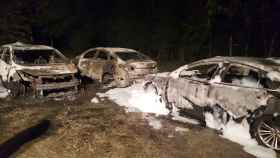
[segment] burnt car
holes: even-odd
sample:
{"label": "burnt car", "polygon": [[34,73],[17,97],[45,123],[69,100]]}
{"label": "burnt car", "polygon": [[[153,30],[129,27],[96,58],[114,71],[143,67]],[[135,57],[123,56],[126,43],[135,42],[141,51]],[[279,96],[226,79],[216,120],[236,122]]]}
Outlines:
{"label": "burnt car", "polygon": [[18,42],[10,44],[2,45],[0,48],[1,59],[0,60],[0,73],[1,81],[3,86],[11,91],[12,96],[18,96],[30,94],[34,96],[40,96],[55,97],[68,95],[73,94],[77,92],[80,81],[76,76],[78,71],[75,65],[71,63],[66,57],[57,50],[51,47],[43,45],[34,45]]}
{"label": "burnt car", "polygon": [[165,102],[168,109],[172,112],[178,112],[182,115],[189,117],[195,118],[203,122],[205,118],[204,114],[207,112],[213,113],[215,117],[221,120],[220,122],[225,124],[230,119],[237,121],[247,119],[250,126],[251,136],[257,139],[259,143],[276,150],[280,150],[280,99],[280,59],[274,58],[230,57],[215,57],[194,62],[181,67],[174,71],[166,75],[152,75],[145,78],[145,89],[152,88],[161,96],[161,100]]}
{"label": "burnt car", "polygon": [[76,57],[78,67],[82,76],[85,76],[98,81],[101,83],[107,83],[111,81],[115,81],[116,85],[120,87],[124,87],[129,85],[131,83],[136,79],[143,78],[145,75],[157,72],[157,63],[149,58],[149,57],[137,51],[132,49],[122,48],[98,47],[99,48],[95,48],[89,49],[82,53],[80,56]]}

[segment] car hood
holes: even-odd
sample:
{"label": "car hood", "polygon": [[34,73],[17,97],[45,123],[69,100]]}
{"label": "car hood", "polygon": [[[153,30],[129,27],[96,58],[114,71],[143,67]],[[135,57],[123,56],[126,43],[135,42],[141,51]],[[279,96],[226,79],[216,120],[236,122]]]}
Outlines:
{"label": "car hood", "polygon": [[153,68],[157,67],[157,62],[156,62],[152,60],[145,60],[141,61],[128,61],[127,64],[134,67],[135,68]]}
{"label": "car hood", "polygon": [[77,72],[77,68],[72,64],[67,64],[69,65],[64,64],[66,65],[62,65],[46,66],[35,67],[29,68],[24,68],[17,71],[20,71],[26,73],[33,76],[40,76],[55,75],[68,74],[72,74]]}
{"label": "car hood", "polygon": [[168,74],[169,76],[175,79],[179,78],[179,76],[180,72],[184,70],[184,69],[188,69],[188,65],[184,65],[180,67],[173,71]]}

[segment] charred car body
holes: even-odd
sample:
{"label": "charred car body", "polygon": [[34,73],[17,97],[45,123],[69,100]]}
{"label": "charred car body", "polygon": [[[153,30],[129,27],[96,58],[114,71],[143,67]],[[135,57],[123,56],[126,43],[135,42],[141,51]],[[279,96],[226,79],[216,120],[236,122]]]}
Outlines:
{"label": "charred car body", "polygon": [[145,55],[133,49],[121,48],[98,47],[98,48],[89,49],[76,58],[78,60],[77,64],[82,76],[86,76],[90,78],[98,81],[102,83],[108,82],[108,80],[114,80],[118,86],[123,87],[129,85],[133,80],[144,77],[145,75],[157,72],[157,63]]}
{"label": "charred car body", "polygon": [[250,124],[250,129],[251,135],[257,139],[259,143],[276,150],[280,150],[280,103],[279,99],[280,95],[280,59],[268,58],[224,57],[216,57],[198,61],[181,67],[167,75],[151,76],[146,77],[145,88],[154,88],[171,112],[181,112],[189,117],[193,117],[204,121],[204,115],[207,111],[212,113],[224,123],[231,118],[237,121],[246,118]]}
{"label": "charred car body", "polygon": [[45,96],[52,97],[63,96],[67,94],[72,94],[77,92],[77,88],[80,82],[76,77],[77,69],[74,64],[72,64],[68,61],[66,57],[57,50],[51,47],[43,45],[34,45],[17,42],[10,44],[4,45],[0,47],[1,58],[0,63],[0,71],[1,81],[4,87],[10,90],[13,96],[24,95],[30,91],[34,96]]}

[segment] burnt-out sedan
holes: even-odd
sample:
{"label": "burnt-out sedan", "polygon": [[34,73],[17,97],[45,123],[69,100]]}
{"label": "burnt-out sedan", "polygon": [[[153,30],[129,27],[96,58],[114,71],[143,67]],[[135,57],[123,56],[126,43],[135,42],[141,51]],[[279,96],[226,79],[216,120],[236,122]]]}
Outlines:
{"label": "burnt-out sedan", "polygon": [[76,93],[80,80],[76,76],[78,71],[75,65],[71,63],[66,57],[57,50],[51,47],[43,45],[36,45],[26,44],[19,42],[15,42],[17,43],[7,44],[0,47],[1,58],[0,61],[0,72],[1,82],[3,86],[11,91],[12,96],[17,96],[30,94],[34,96],[42,96],[53,97],[64,96]]}
{"label": "burnt-out sedan", "polygon": [[138,79],[143,78],[145,75],[155,73],[157,72],[157,63],[149,58],[149,57],[137,51],[132,49],[122,48],[98,47],[99,48],[94,48],[87,50],[77,57],[77,64],[82,76],[85,76],[98,81],[102,83],[108,83],[108,81],[115,81],[116,85],[120,87],[124,87],[127,86],[135,80]]}
{"label": "burnt-out sedan", "polygon": [[176,112],[180,111],[184,115],[198,119],[203,122],[205,112],[212,112],[217,117],[222,120],[221,123],[226,123],[231,118],[237,121],[243,120],[245,117],[250,124],[250,129],[251,135],[257,139],[259,143],[276,150],[280,150],[280,97],[280,60],[275,58],[260,58],[238,57],[215,57],[191,63],[181,67],[167,75],[156,75],[147,77],[145,83],[145,88],[154,88],[171,112]]}

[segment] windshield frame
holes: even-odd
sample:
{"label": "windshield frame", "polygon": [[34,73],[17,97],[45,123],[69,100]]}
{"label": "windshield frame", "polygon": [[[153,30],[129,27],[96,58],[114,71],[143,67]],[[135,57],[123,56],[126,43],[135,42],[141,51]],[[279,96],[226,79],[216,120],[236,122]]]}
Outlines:
{"label": "windshield frame", "polygon": [[[61,53],[61,52],[54,48],[52,49],[37,49],[31,48],[33,49],[24,48],[26,49],[12,49],[12,62],[18,65],[27,66],[42,66],[49,65],[64,64],[69,62],[69,59]],[[38,64],[28,64],[30,63],[25,64],[16,62],[15,57],[16,59],[16,51],[53,51],[51,52],[56,54],[55,55],[62,61],[52,63]],[[32,52],[35,53],[37,52]]]}

